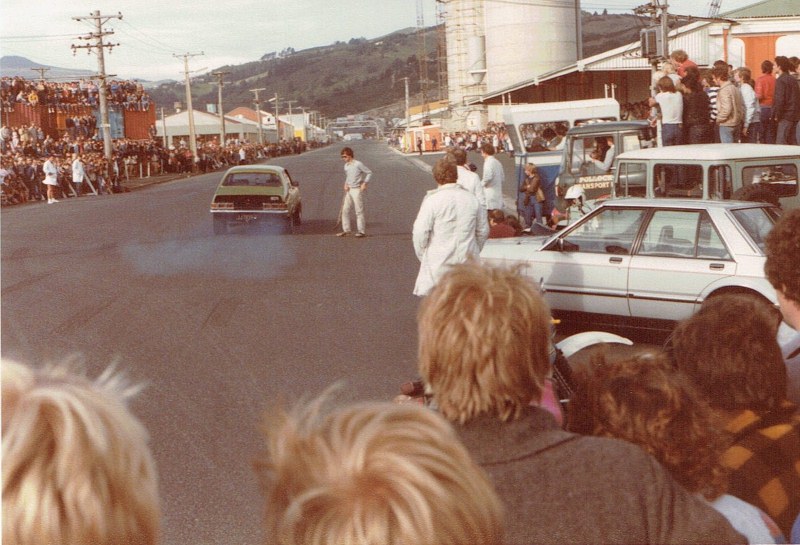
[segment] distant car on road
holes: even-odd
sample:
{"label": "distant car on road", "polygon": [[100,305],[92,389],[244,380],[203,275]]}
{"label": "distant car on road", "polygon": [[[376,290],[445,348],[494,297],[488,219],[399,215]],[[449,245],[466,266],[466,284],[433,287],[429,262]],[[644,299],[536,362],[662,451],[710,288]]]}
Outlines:
{"label": "distant car on road", "polygon": [[648,329],[669,330],[677,321],[692,315],[705,300],[718,294],[734,292],[753,296],[772,304],[777,303],[776,294],[764,275],[764,239],[780,215],[780,209],[768,203],[732,201],[651,199],[628,198],[607,201],[572,225],[548,237],[522,237],[488,240],[481,253],[482,261],[497,265],[523,264],[523,273],[542,285],[547,300],[556,316],[584,321]]}
{"label": "distant car on road", "polygon": [[280,221],[287,222],[292,231],[302,220],[302,204],[298,183],[292,180],[287,170],[281,166],[260,164],[231,167],[224,175],[214,194],[210,207],[215,234],[225,234],[230,224],[246,224],[254,222]]}

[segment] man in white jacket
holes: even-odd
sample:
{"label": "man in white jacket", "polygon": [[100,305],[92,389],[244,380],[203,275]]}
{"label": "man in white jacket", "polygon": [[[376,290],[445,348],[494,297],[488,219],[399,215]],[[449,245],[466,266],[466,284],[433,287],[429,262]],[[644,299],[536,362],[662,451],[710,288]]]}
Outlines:
{"label": "man in white jacket", "polygon": [[494,209],[503,209],[503,202],[502,187],[504,180],[504,171],[502,166],[498,160],[494,157],[495,149],[493,145],[489,143],[484,143],[481,147],[481,152],[484,158],[482,182],[483,185],[487,209],[490,211]]}
{"label": "man in white jacket", "polygon": [[471,259],[478,259],[481,250],[488,237],[489,229],[487,214],[474,195],[457,183],[457,166],[451,159],[446,158],[439,161],[433,168],[433,175],[439,187],[428,192],[423,201],[413,227],[412,235],[415,252],[421,263],[413,294],[424,297],[435,285],[440,277],[450,265],[466,262]]}
{"label": "man in white jacket", "polygon": [[480,177],[474,172],[466,166],[467,160],[467,154],[465,150],[461,148],[454,148],[447,153],[452,156],[457,166],[457,170],[458,176],[457,183],[466,189],[476,197],[483,208],[486,209],[486,201]]}
{"label": "man in white jacket", "polygon": [[53,154],[49,153],[47,158],[42,167],[45,177],[43,182],[47,187],[48,204],[60,202],[55,199],[55,189],[58,185],[58,168],[55,163]]}
{"label": "man in white jacket", "polygon": [[83,192],[83,184],[86,174],[84,165],[81,159],[81,155],[77,153],[73,155],[73,160],[71,165],[72,169],[72,180],[76,193],[76,197],[80,197]]}

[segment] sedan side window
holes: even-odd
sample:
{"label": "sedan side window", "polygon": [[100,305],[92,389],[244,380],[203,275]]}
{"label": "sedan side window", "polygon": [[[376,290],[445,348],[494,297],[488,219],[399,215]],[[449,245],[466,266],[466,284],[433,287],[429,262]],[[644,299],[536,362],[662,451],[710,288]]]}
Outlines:
{"label": "sedan side window", "polygon": [[651,220],[644,233],[638,255],[645,255],[669,257],[695,257],[695,248],[700,216],[700,212],[694,211],[661,210],[654,213]]}
{"label": "sedan side window", "polygon": [[629,254],[637,233],[642,223],[645,211],[641,209],[604,208],[599,212],[583,219],[565,236],[560,239],[563,241],[562,250],[595,253]]}

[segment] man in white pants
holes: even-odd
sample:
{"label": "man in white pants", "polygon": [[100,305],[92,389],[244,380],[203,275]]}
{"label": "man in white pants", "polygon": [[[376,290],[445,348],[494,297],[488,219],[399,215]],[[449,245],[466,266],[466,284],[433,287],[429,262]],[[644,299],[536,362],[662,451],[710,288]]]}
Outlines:
{"label": "man in white pants", "polygon": [[344,147],[340,156],[345,160],[344,169],[346,177],[344,187],[345,194],[342,209],[342,231],[336,235],[342,237],[351,235],[351,210],[355,208],[357,231],[355,235],[358,239],[366,236],[365,229],[365,221],[363,195],[372,176],[372,171],[361,162],[354,159],[354,151],[349,147]]}

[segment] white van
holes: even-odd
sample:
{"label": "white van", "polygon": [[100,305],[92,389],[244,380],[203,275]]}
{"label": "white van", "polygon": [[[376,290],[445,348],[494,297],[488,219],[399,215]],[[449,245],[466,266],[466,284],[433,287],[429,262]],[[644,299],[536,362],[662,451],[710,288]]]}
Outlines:
{"label": "white van", "polygon": [[798,174],[800,170],[800,147],[788,145],[750,144],[694,144],[627,151],[616,158],[612,197],[640,196],[651,198],[693,198],[717,200],[765,200],[769,202],[778,202],[787,209],[800,207],[800,196],[798,192]]}

